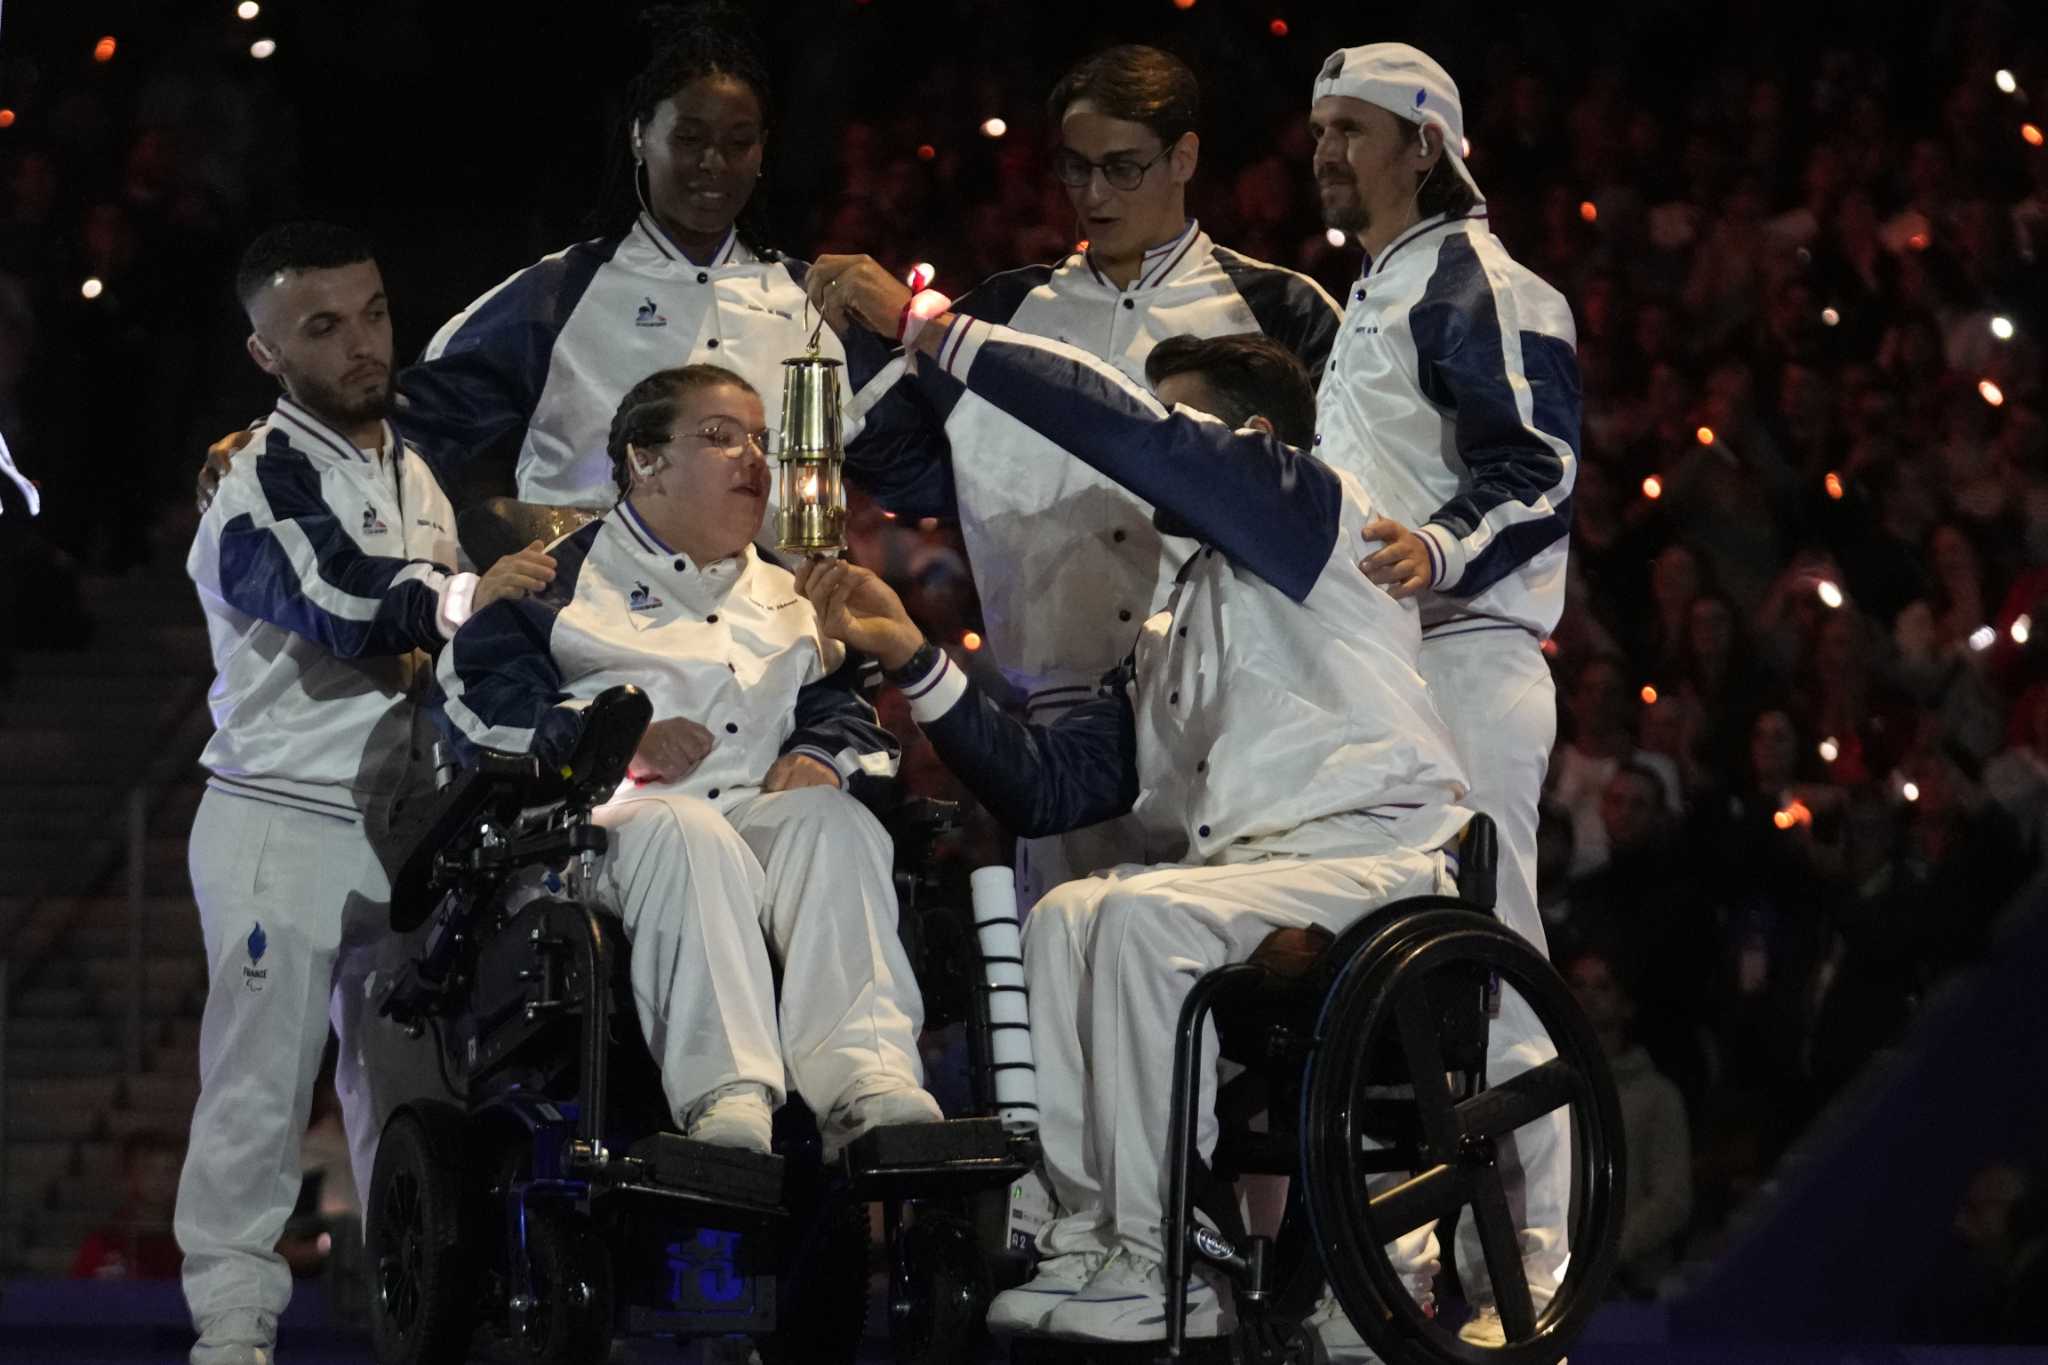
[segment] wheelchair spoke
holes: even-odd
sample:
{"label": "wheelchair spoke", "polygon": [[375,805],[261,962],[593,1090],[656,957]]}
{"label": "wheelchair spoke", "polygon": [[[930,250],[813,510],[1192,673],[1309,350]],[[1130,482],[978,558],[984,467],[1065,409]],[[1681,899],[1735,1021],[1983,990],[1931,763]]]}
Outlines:
{"label": "wheelchair spoke", "polygon": [[1468,1199],[1469,1178],[1456,1167],[1439,1165],[1368,1199],[1374,1237],[1388,1242],[1433,1221],[1450,1219]]}
{"label": "wheelchair spoke", "polygon": [[1535,1329],[1535,1311],[1519,1249],[1515,1227],[1497,1169],[1489,1168],[1474,1179],[1471,1206],[1483,1250],[1487,1271],[1508,1343],[1530,1339]]}
{"label": "wheelchair spoke", "polygon": [[1556,1058],[1518,1074],[1457,1105],[1456,1113],[1461,1136],[1501,1137],[1574,1102],[1581,1094],[1583,1079],[1579,1071],[1560,1058]]}
{"label": "wheelchair spoke", "polygon": [[1437,1026],[1425,990],[1412,989],[1404,993],[1395,1004],[1396,1020],[1411,1079],[1425,1150],[1440,1159],[1456,1150],[1458,1132]]}

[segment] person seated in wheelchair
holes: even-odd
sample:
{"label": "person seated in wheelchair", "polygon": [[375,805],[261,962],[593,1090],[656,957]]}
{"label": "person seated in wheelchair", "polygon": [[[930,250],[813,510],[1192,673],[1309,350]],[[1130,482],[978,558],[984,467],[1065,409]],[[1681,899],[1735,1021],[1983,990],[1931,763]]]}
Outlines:
{"label": "person seated in wheelchair", "polygon": [[607,442],[621,498],[612,510],[554,544],[556,576],[546,589],[480,610],[450,644],[438,666],[448,728],[458,744],[535,754],[556,765],[576,742],[580,707],[614,684],[631,683],[647,694],[654,713],[619,792],[594,815],[610,836],[594,881],[596,899],[624,920],[635,1003],[679,1131],[697,1140],[767,1153],[786,1074],[817,1116],[828,1156],[870,1126],[943,1118],[921,1081],[921,998],[898,937],[889,836],[845,786],[856,774],[893,775],[898,751],[855,688],[860,663],[823,636],[789,572],[755,550],[770,488],[761,397],[740,375],[713,365],[693,365],[652,373],[624,395]]}
{"label": "person seated in wheelchair", "polygon": [[[991,1328],[1093,1341],[1155,1341],[1166,1335],[1163,1224],[1175,1022],[1188,991],[1203,971],[1248,958],[1275,929],[1316,927],[1335,933],[1377,906],[1414,895],[1455,893],[1452,844],[1469,820],[1456,751],[1420,677],[1418,612],[1359,573],[1374,502],[1356,480],[1293,448],[1311,440],[1313,400],[1300,362],[1263,336],[1163,341],[1147,362],[1159,399],[1069,347],[961,318],[941,335],[946,364],[918,382],[966,385],[1134,490],[1204,545],[1185,566],[1167,610],[1145,622],[1130,658],[1090,702],[1046,726],[1008,717],[917,631],[886,583],[854,566],[814,560],[797,573],[828,635],[874,654],[912,700],[913,714],[949,767],[1022,836],[1055,833],[1135,810],[1148,830],[1150,860],[1055,887],[1025,918],[1024,949],[1045,1167],[1062,1213],[1041,1232],[1036,1276],[992,1301]],[[1190,1276],[1188,1335],[1219,1336],[1233,1326],[1227,1284],[1206,1266]],[[1417,1293],[1435,1277],[1437,1245],[1426,1228],[1389,1250]],[[1217,1143],[1213,1027],[1206,1038],[1198,1148],[1206,1160]]]}

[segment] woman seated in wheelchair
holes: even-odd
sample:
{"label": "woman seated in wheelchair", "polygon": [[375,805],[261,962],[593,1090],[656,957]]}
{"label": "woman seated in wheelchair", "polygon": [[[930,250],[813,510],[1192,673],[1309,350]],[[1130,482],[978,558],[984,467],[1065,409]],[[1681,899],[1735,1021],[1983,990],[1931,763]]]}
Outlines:
{"label": "woman seated in wheelchair", "polygon": [[613,509],[550,547],[557,571],[548,587],[479,610],[439,657],[448,724],[460,742],[560,760],[575,744],[579,707],[611,686],[630,682],[648,695],[654,714],[619,792],[594,817],[610,834],[594,897],[624,920],[635,1003],[679,1130],[700,1141],[767,1152],[786,1074],[818,1117],[828,1157],[869,1127],[943,1117],[923,1085],[917,1042],[924,1006],[898,938],[889,836],[845,787],[855,774],[893,775],[898,751],[854,686],[857,671],[840,643],[826,640],[790,574],[755,551],[770,488],[761,397],[741,376],[714,365],[695,365],[653,373],[624,395],[607,442],[621,499]]}
{"label": "woman seated in wheelchair", "polygon": [[[954,317],[944,370],[922,360],[919,382],[966,386],[1147,499],[1204,543],[1184,568],[1167,610],[1143,624],[1131,657],[1090,702],[1044,726],[1007,716],[919,633],[886,583],[853,565],[813,560],[796,575],[828,635],[875,655],[912,700],[912,713],[949,767],[1021,836],[1062,832],[1136,810],[1150,832],[1152,863],[1120,866],[1055,888],[1025,917],[1024,948],[1044,1161],[1062,1215],[1041,1231],[1036,1276],[991,1302],[991,1328],[1098,1342],[1145,1342],[1165,1337],[1163,1217],[1175,1023],[1188,990],[1204,971],[1249,957],[1275,929],[1316,926],[1335,933],[1376,906],[1411,896],[1455,891],[1449,844],[1470,820],[1456,751],[1419,674],[1419,614],[1359,573],[1374,502],[1357,480],[1289,447],[1308,443],[1313,402],[1299,361],[1264,337],[1168,340],[1151,354],[1160,397],[1224,416],[1224,423],[1163,406],[1116,372],[1049,341]],[[1221,1336],[1234,1326],[1227,1282],[1204,1265],[1189,1277],[1187,1335]],[[1426,1227],[1389,1248],[1390,1258],[1418,1297],[1436,1275],[1436,1240]],[[1217,1142],[1213,1027],[1207,1035],[1197,1144],[1206,1160]],[[1360,1341],[1329,1295],[1310,1321],[1335,1359]]]}

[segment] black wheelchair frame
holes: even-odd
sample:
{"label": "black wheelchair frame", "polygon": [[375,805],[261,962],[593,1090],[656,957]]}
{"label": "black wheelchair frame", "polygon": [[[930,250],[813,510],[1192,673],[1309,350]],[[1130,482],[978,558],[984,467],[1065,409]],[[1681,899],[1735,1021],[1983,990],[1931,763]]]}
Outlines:
{"label": "black wheelchair frame", "polygon": [[[383,1011],[416,1033],[432,1029],[444,1061],[466,1073],[467,1108],[416,1102],[392,1116],[368,1199],[373,1343],[386,1363],[456,1359],[477,1325],[494,1326],[524,1359],[602,1361],[615,1325],[629,1334],[757,1335],[770,1361],[851,1359],[866,1309],[866,1202],[883,1201],[891,1261],[891,1334],[901,1361],[958,1359],[977,1334],[993,1278],[981,1250],[990,1199],[1036,1162],[1035,1138],[1006,1134],[994,1116],[873,1130],[849,1145],[830,1168],[815,1160],[816,1130],[779,1115],[778,1141],[793,1161],[696,1143],[671,1132],[656,1073],[633,1016],[618,923],[576,898],[607,837],[589,818],[622,778],[650,710],[636,689],[616,688],[590,703],[578,747],[559,772],[543,772],[532,757],[487,753],[449,785],[393,884],[392,927],[406,933],[430,922],[424,949],[387,990]],[[500,904],[515,875],[535,866],[567,870],[567,898],[550,892],[509,910]],[[899,854],[897,880],[903,915],[945,925],[947,907],[924,905],[934,886]],[[483,1268],[461,1234],[503,1226],[503,1264]],[[973,1084],[979,1113],[993,1116],[992,1086],[984,1073]],[[922,807],[922,838],[935,836],[949,807]],[[573,1049],[559,1047],[563,1023],[577,1019]],[[643,1134],[616,1151],[608,1144],[621,1129]],[[958,949],[958,928],[931,936]],[[485,1170],[473,1160],[480,1150],[498,1158]],[[463,1170],[458,1189],[439,1176]]]}

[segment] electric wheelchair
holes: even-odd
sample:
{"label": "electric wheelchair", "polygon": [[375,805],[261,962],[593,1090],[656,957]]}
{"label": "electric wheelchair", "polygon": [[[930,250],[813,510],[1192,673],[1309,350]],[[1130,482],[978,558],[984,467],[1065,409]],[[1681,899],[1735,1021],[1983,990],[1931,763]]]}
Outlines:
{"label": "electric wheelchair", "polygon": [[[581,1365],[606,1359],[615,1333],[677,1337],[752,1336],[769,1363],[851,1360],[867,1308],[869,1202],[883,1203],[889,1243],[891,1336],[899,1361],[965,1359],[1000,1271],[982,1245],[999,1245],[1010,1183],[1036,1162],[1035,1139],[1007,1133],[994,1116],[874,1129],[826,1165],[798,1099],[778,1114],[777,1156],[696,1144],[672,1131],[657,1072],[632,1009],[623,927],[579,898],[607,837],[590,816],[622,779],[651,711],[637,689],[613,688],[587,706],[579,743],[559,772],[545,772],[532,756],[489,753],[447,785],[393,884],[393,930],[425,930],[424,946],[386,991],[380,1008],[408,1029],[433,1032],[455,1104],[417,1101],[394,1112],[383,1133],[366,1209],[373,1348],[386,1365],[462,1360],[474,1340],[501,1357]],[[974,1007],[943,984],[973,977],[972,938],[934,898],[922,848],[945,829],[946,807],[916,802],[896,820],[899,898],[921,976],[928,968],[956,1012]],[[546,880],[531,900],[505,894],[539,871]],[[986,1075],[974,1092],[995,1113]]]}

